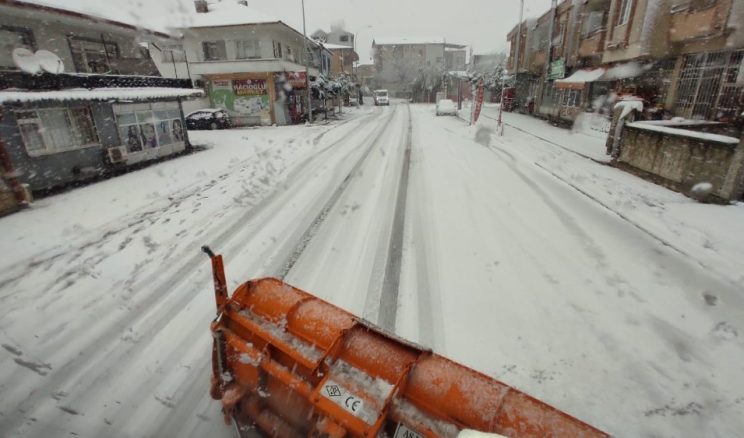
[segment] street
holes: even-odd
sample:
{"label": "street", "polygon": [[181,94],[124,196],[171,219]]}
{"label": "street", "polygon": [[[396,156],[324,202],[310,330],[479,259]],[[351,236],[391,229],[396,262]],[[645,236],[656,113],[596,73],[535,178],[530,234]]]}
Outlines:
{"label": "street", "polygon": [[[345,108],[341,120],[325,124],[188,132],[197,152],[38,200],[30,209],[1,218],[0,298],[0,437],[80,436],[233,436],[208,392],[212,356],[209,324],[216,313],[209,261],[198,249],[205,243],[224,256],[230,289],[251,278],[274,276],[542,400],[616,436],[741,436],[744,426],[744,282],[741,267],[743,205],[704,206],[566,149],[549,142],[561,142],[536,119],[519,126],[520,117],[507,114],[504,137],[497,135],[494,108],[487,108],[477,127],[455,117],[435,117],[433,105],[394,102],[388,107]],[[714,249],[703,251],[698,234]]]}

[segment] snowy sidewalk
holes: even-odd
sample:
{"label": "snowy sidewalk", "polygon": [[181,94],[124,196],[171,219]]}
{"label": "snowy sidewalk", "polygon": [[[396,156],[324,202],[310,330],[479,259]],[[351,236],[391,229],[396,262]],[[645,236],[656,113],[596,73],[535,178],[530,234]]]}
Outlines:
{"label": "snowy sidewalk", "polygon": [[[728,206],[701,204],[681,194],[644,180],[621,170],[594,162],[594,158],[604,153],[603,141],[587,135],[552,126],[542,120],[529,116],[505,113],[505,122],[511,124],[512,130],[507,126],[503,137],[496,134],[496,122],[492,116],[494,108],[487,108],[490,113],[477,124],[493,129],[492,145],[505,148],[511,153],[523,156],[548,173],[672,249],[731,282],[744,288],[744,275],[739,267],[744,257],[744,204],[738,202]],[[474,135],[476,129],[472,127],[470,135]]]}
{"label": "snowy sidewalk", "polygon": [[[516,113],[504,112],[502,118],[507,130],[513,128],[529,134],[546,142],[593,160],[600,162],[609,162],[610,158],[605,152],[606,134],[589,130],[581,131],[575,131],[568,129],[554,126],[546,121],[532,116]],[[492,120],[498,120],[499,107],[489,105],[484,107],[481,117]]]}

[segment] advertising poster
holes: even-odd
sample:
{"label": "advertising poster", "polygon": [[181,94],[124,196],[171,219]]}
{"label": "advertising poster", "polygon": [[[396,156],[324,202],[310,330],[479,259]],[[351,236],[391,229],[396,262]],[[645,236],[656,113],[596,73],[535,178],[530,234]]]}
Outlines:
{"label": "advertising poster", "polygon": [[263,79],[234,79],[232,80],[211,80],[210,96],[215,107],[226,109],[234,121],[245,124],[271,124],[269,95],[267,81]]}

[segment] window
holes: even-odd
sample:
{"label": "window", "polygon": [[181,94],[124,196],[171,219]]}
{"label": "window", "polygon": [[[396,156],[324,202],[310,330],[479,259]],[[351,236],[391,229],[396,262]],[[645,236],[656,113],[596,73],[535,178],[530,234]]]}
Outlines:
{"label": "window", "polygon": [[294,62],[295,59],[291,48],[290,46],[286,46],[286,59],[292,62]]}
{"label": "window", "polygon": [[12,59],[12,53],[15,48],[23,47],[33,51],[34,49],[34,43],[33,36],[30,30],[22,28],[6,26],[0,26],[0,66],[7,67],[15,67],[14,63]]}
{"label": "window", "polygon": [[282,47],[280,42],[274,41],[273,44],[273,50],[274,58],[281,59],[282,57]]}
{"label": "window", "polygon": [[162,62],[186,62],[186,57],[185,52],[182,45],[171,45],[163,47],[162,56]]}
{"label": "window", "polygon": [[603,22],[604,24],[604,11],[592,11],[586,15],[582,23],[581,36],[583,37],[587,37],[596,33],[604,29]]}
{"label": "window", "polygon": [[97,73],[106,73],[111,71],[110,60],[119,58],[119,49],[116,43],[107,41],[87,39],[78,37],[70,36],[68,39],[74,63],[78,72]]}
{"label": "window", "polygon": [[183,128],[180,110],[177,102],[158,102],[156,103],[115,105],[114,107],[121,143],[126,146],[128,152],[133,153],[184,141]]}
{"label": "window", "polygon": [[339,38],[340,42],[348,42],[349,40],[349,36],[347,35],[341,35]]}
{"label": "window", "polygon": [[236,58],[241,59],[254,59],[261,58],[260,47],[259,40],[243,40],[236,42]]}
{"label": "window", "polygon": [[561,105],[565,107],[578,107],[580,103],[581,93],[583,93],[579,90],[565,89],[563,93],[561,101]]}
{"label": "window", "polygon": [[202,42],[203,56],[205,61],[220,60],[226,60],[226,48],[224,39],[219,41],[206,41]]}
{"label": "window", "polygon": [[27,152],[33,156],[67,151],[97,145],[98,140],[93,121],[88,107],[44,109],[25,111],[16,111],[16,118]]}
{"label": "window", "polygon": [[633,0],[622,0],[619,11],[618,20],[618,25],[624,25],[629,21],[631,13],[632,5]]}

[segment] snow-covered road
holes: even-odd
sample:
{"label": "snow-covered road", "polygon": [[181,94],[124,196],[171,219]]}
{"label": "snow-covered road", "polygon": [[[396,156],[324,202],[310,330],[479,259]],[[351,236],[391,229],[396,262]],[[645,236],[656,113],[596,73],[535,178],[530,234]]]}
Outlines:
{"label": "snow-covered road", "polygon": [[[0,219],[0,401],[0,436],[231,436],[208,392],[210,321],[215,313],[208,259],[197,250],[205,242],[224,255],[230,288],[251,277],[273,275],[532,394],[617,436],[739,436],[744,427],[744,286],[734,261],[715,255],[744,252],[740,242],[705,236],[721,252],[700,253],[685,231],[701,211],[684,221],[628,211],[592,193],[592,187],[611,186],[629,199],[652,199],[675,212],[686,205],[678,196],[514,129],[502,137],[490,134],[488,118],[477,130],[452,117],[434,117],[432,106],[398,104],[388,107],[351,109],[342,121],[326,125],[190,133],[194,143],[207,145],[205,150],[36,202],[32,209]],[[742,229],[743,207],[704,206],[711,215]]]}

